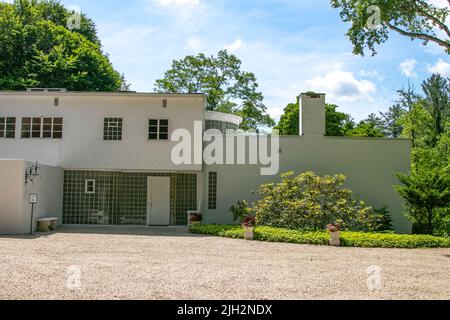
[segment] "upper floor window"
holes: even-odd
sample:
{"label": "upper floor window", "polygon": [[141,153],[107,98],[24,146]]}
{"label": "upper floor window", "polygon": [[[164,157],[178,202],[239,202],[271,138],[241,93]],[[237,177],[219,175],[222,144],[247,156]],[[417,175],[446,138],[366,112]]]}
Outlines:
{"label": "upper floor window", "polygon": [[105,118],[104,121],[104,140],[111,141],[118,141],[122,140],[122,129],[123,119],[121,118]]}
{"label": "upper floor window", "polygon": [[168,140],[169,138],[169,120],[167,119],[149,119],[149,140]]}
{"label": "upper floor window", "polygon": [[57,139],[62,139],[63,123],[63,118],[39,117],[24,117],[22,119],[21,138],[34,138]]}
{"label": "upper floor window", "polygon": [[16,118],[14,117],[0,117],[0,138],[15,138],[15,134]]}

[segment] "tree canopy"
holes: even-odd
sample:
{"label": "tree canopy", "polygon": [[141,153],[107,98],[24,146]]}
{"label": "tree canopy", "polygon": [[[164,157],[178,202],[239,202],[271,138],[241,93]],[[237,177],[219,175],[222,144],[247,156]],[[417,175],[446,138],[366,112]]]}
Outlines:
{"label": "tree canopy", "polygon": [[351,23],[351,27],[346,33],[353,45],[355,54],[364,55],[365,49],[371,51],[372,55],[376,55],[376,46],[381,44],[387,41],[389,37],[389,32],[393,31],[409,38],[422,40],[425,45],[431,42],[440,46],[450,55],[450,29],[446,23],[446,19],[450,13],[450,0],[448,7],[444,8],[437,7],[432,1],[426,0],[374,0],[370,1],[364,0],[331,0],[332,7],[340,9],[340,15],[343,21]]}
{"label": "tree canopy", "polygon": [[162,79],[156,80],[155,85],[155,91],[162,93],[202,93],[207,94],[207,110],[236,114],[243,117],[242,129],[255,129],[259,126],[273,126],[275,121],[266,113],[266,107],[263,102],[263,97],[262,93],[258,91],[258,85],[256,77],[252,72],[241,71],[241,62],[235,55],[229,54],[226,50],[222,50],[215,56],[207,56],[201,53],[196,56],[188,56],[181,60],[174,60],[171,69],[167,71]]}
{"label": "tree canopy", "polygon": [[[371,137],[383,137],[384,135],[381,126],[381,120],[374,115],[370,115],[368,119],[356,124],[350,115],[336,110],[340,107],[333,104],[326,104],[325,108],[326,120],[326,136],[348,136]],[[299,102],[288,104],[275,129],[279,130],[280,135],[299,135]]]}
{"label": "tree canopy", "polygon": [[124,79],[113,67],[107,55],[103,53],[94,23],[84,15],[81,15],[80,29],[70,30],[67,25],[67,20],[74,14],[62,6],[58,1],[50,0],[15,0],[12,4],[0,2],[0,89],[7,90],[23,90],[28,87],[63,87],[70,90],[85,91],[117,91],[124,83]]}

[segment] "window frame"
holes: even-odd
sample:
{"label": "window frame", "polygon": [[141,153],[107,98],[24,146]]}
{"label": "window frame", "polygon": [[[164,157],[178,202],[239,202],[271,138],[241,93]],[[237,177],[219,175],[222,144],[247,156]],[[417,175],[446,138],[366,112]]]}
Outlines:
{"label": "window frame", "polygon": [[[3,125],[0,121],[0,126],[3,126],[3,129],[0,129],[0,138],[7,139],[14,139],[16,136],[16,131],[17,119],[16,117],[2,116],[1,115],[0,120],[1,121],[2,119]],[[12,136],[8,136],[8,133],[12,133]],[[12,124],[8,121],[13,120]],[[12,130],[11,130],[7,128],[11,128],[12,126]]]}
{"label": "window frame", "polygon": [[[170,119],[168,118],[148,118],[148,140],[151,141],[166,141],[170,140]],[[167,125],[161,125],[161,121],[167,121]],[[165,132],[161,132],[161,128],[165,128],[168,130]],[[152,125],[150,121],[156,121],[156,125]],[[156,132],[154,131],[150,131],[151,128],[156,128]],[[166,136],[165,138],[160,137],[163,135],[167,135]],[[152,138],[155,134],[157,138]]]}
{"label": "window frame", "polygon": [[[85,179],[85,194],[95,194],[96,192],[96,180],[94,179]],[[92,187],[92,191],[89,191],[89,187],[90,187]],[[89,185],[89,183],[92,183],[92,185],[90,186]]]}
{"label": "window frame", "polygon": [[123,117],[104,117],[103,130],[103,141],[122,141],[123,139]]}
{"label": "window frame", "polygon": [[218,172],[214,172],[210,171],[212,172],[208,172],[208,210],[217,210],[217,204],[218,184]]}
{"label": "window frame", "polygon": [[[22,117],[21,120],[21,135],[20,135],[22,139],[57,139],[59,140],[63,138],[63,132],[64,122],[63,117],[52,117],[50,116],[46,117],[42,116],[38,117],[34,116],[28,117]],[[28,129],[24,128],[28,127]]]}

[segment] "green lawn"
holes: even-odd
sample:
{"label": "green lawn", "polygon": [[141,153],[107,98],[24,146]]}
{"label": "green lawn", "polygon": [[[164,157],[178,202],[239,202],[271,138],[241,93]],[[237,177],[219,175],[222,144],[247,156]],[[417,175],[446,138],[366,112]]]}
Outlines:
{"label": "green lawn", "polygon": [[[388,233],[341,232],[341,245],[348,247],[398,248],[437,248],[450,247],[450,239],[446,238],[424,235],[407,235]],[[303,244],[324,245],[328,245],[330,237],[327,231],[311,231],[293,230],[269,227],[257,227],[255,230],[255,240],[259,241],[278,242]],[[190,228],[190,232],[197,234],[203,234],[240,239],[244,239],[244,230],[242,227],[233,225],[195,225]]]}

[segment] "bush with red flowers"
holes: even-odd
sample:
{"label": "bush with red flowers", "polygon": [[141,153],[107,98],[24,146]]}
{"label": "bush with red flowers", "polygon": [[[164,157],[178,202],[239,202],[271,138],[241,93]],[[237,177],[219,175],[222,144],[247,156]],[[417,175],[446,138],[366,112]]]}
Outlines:
{"label": "bush with red flowers", "polygon": [[244,218],[241,224],[242,227],[246,228],[255,227],[256,223],[256,218],[254,216],[250,216],[250,215]]}
{"label": "bush with red flowers", "polygon": [[327,230],[330,232],[339,232],[340,230],[340,225],[336,223],[332,224],[327,225]]}

